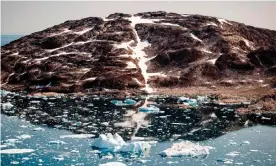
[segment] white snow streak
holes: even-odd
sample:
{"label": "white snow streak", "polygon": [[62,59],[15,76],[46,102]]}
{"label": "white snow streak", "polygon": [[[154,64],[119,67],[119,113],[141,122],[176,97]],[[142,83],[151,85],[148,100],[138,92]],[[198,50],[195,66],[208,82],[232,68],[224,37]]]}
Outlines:
{"label": "white snow streak", "polygon": [[125,68],[130,69],[137,68],[135,64],[131,61],[127,62],[127,67]]}
{"label": "white snow streak", "polygon": [[83,30],[78,32],[74,32],[74,34],[82,35],[83,34],[93,29],[94,28],[87,28]]}
{"label": "white snow streak", "polygon": [[194,35],[195,34],[190,33],[190,36],[194,39],[201,42],[203,41]]}
{"label": "white snow streak", "polygon": [[225,24],[233,25],[224,19],[220,19],[222,18],[218,19],[220,18],[216,19],[222,24],[227,23]]}

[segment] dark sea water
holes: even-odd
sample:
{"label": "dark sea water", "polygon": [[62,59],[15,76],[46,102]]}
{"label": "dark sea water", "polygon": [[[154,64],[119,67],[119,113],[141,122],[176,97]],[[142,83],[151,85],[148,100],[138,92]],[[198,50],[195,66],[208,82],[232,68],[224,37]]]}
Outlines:
{"label": "dark sea water", "polygon": [[9,43],[14,40],[19,39],[19,38],[25,36],[23,35],[1,35],[1,46],[3,46]]}
{"label": "dark sea water", "polygon": [[[28,149],[33,151],[29,153],[7,154],[1,154],[1,165],[5,166],[12,165],[32,166],[43,165],[61,166],[65,165],[86,166],[96,166],[110,162],[115,161],[121,162],[127,165],[139,166],[143,165],[152,166],[161,166],[165,165],[186,166],[238,165],[251,166],[276,166],[276,127],[256,124],[249,127],[243,125],[243,121],[241,117],[237,117],[233,108],[214,108],[207,114],[200,113],[197,109],[176,108],[168,105],[176,102],[169,97],[157,97],[155,101],[160,106],[160,112],[155,114],[145,113],[140,113],[131,107],[123,106],[115,106],[111,104],[112,98],[101,97],[97,96],[75,97],[66,98],[61,96],[51,97],[30,97],[23,95],[7,96],[1,99],[1,103],[10,103],[14,106],[9,110],[1,110],[1,150],[14,149]],[[109,133],[119,133],[128,143],[132,134],[141,139],[155,141],[148,152],[142,155],[133,154],[129,155],[117,153],[100,153],[91,147],[91,142],[101,134]],[[210,150],[210,154],[206,156],[196,157],[182,156],[184,157],[163,157],[158,154],[169,147],[174,143],[188,140],[197,143],[203,146],[210,146],[214,148]],[[90,138],[71,138],[65,137],[79,132],[93,134]],[[6,43],[11,41],[11,37],[6,36],[5,41]],[[215,113],[216,117],[211,118],[210,113]],[[133,98],[138,102],[139,98]]]}

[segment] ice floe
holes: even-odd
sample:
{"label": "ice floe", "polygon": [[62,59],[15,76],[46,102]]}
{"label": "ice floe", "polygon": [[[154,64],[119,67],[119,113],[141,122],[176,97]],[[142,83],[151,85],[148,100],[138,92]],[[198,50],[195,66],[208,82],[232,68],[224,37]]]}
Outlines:
{"label": "ice floe", "polygon": [[117,106],[122,106],[135,105],[137,102],[135,100],[129,99],[127,99],[123,101],[119,100],[112,100],[111,103]]}
{"label": "ice floe", "polygon": [[139,110],[140,112],[151,113],[159,113],[160,111],[161,110],[157,107],[153,105],[151,105],[147,107],[140,107]]}
{"label": "ice floe", "polygon": [[60,138],[74,138],[79,139],[86,138],[90,138],[96,136],[93,134],[72,134],[70,135],[61,135]]}
{"label": "ice floe", "polygon": [[127,165],[121,162],[110,162],[103,164],[99,164],[99,166],[125,166]]}
{"label": "ice floe", "polygon": [[140,153],[146,151],[150,149],[150,144],[146,142],[141,141],[133,142],[125,142],[120,135],[116,133],[113,135],[110,133],[106,134],[100,134],[98,138],[95,139],[92,143],[92,147],[95,147],[101,149],[101,151],[106,152],[127,152]]}
{"label": "ice floe", "polygon": [[26,134],[22,134],[24,135],[17,136],[17,138],[22,140],[31,138],[33,136]]}
{"label": "ice floe", "polygon": [[9,102],[5,103],[1,103],[2,109],[5,110],[9,110],[14,106]]}
{"label": "ice floe", "polygon": [[3,150],[0,150],[0,154],[16,154],[27,153],[31,153],[35,151],[34,149],[7,149]]}
{"label": "ice floe", "polygon": [[58,144],[56,145],[66,144],[66,142],[60,140],[56,140],[54,141],[50,141],[49,144]]}
{"label": "ice floe", "polygon": [[213,147],[209,146],[202,146],[197,143],[195,143],[188,141],[182,141],[184,142],[175,143],[169,148],[160,153],[160,155],[164,156],[173,157],[190,156],[194,157],[199,156],[205,156],[209,154],[209,150],[213,149]]}

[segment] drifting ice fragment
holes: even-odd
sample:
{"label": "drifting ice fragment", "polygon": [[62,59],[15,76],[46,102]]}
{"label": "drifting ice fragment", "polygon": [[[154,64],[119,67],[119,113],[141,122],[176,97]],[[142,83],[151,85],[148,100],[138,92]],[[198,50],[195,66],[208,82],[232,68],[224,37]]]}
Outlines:
{"label": "drifting ice fragment", "polygon": [[139,110],[140,112],[151,113],[159,113],[160,109],[158,107],[151,105],[148,107],[140,107]]}
{"label": "drifting ice fragment", "polygon": [[27,153],[31,153],[35,151],[36,150],[30,149],[6,149],[4,150],[0,150],[0,154],[16,154]]}
{"label": "drifting ice fragment", "polygon": [[3,111],[4,110],[9,110],[14,106],[9,102],[5,103],[1,103]]}
{"label": "drifting ice fragment", "polygon": [[117,106],[125,106],[134,105],[138,102],[134,101],[136,100],[126,99],[124,102],[119,100],[112,100],[111,103]]}
{"label": "drifting ice fragment", "polygon": [[110,162],[103,164],[99,164],[99,166],[126,166],[126,164],[119,162]]}
{"label": "drifting ice fragment", "polygon": [[182,141],[184,142],[175,143],[169,148],[160,153],[160,155],[165,156],[173,157],[190,156],[194,157],[197,156],[205,156],[209,154],[209,150],[212,149],[213,149],[213,147],[207,146],[202,146],[198,144],[188,141]]}
{"label": "drifting ice fragment", "polygon": [[116,134],[113,135],[110,133],[106,134],[100,134],[100,135],[97,139],[96,138],[92,144],[92,148],[93,147],[99,148],[102,152],[133,152],[140,153],[150,149],[150,147],[149,143],[140,141],[141,142],[132,142],[128,143],[124,141],[120,135],[116,133]]}

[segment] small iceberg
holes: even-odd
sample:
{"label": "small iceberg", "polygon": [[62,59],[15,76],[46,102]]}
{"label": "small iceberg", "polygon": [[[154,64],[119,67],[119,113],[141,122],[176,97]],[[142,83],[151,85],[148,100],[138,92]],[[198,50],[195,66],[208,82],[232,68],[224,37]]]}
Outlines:
{"label": "small iceberg", "polygon": [[119,100],[112,100],[111,103],[117,106],[126,106],[135,105],[137,102],[135,100],[129,99],[127,99],[123,101]]}
{"label": "small iceberg", "polygon": [[2,109],[5,110],[9,110],[14,106],[9,102],[5,103],[1,103]]}
{"label": "small iceberg", "polygon": [[202,156],[206,156],[209,154],[209,150],[214,148],[210,146],[202,146],[197,143],[195,143],[188,141],[182,141],[184,142],[175,143],[169,148],[160,153],[161,156],[170,157],[176,157],[189,156],[193,157]]}
{"label": "small iceberg", "polygon": [[180,104],[182,102],[184,105],[193,107],[197,107],[198,106],[198,102],[201,102],[205,99],[201,97],[197,99],[192,99],[185,97],[180,97],[179,96],[178,101]]}
{"label": "small iceberg", "polygon": [[93,147],[99,148],[102,152],[124,152],[137,153],[141,153],[146,151],[150,149],[150,147],[151,147],[149,143],[141,141],[133,142],[125,142],[120,135],[116,133],[113,135],[110,133],[106,134],[100,134],[98,138],[97,138],[93,141],[92,146]]}
{"label": "small iceberg", "polygon": [[99,164],[99,166],[126,166],[126,164],[119,162],[110,162],[103,164]]}
{"label": "small iceberg", "polygon": [[157,107],[153,105],[148,106],[150,107],[140,107],[139,110],[140,112],[151,113],[159,113],[160,111],[161,110]]}
{"label": "small iceberg", "polygon": [[6,149],[4,150],[0,150],[0,154],[18,154],[27,153],[31,153],[35,151],[36,150],[30,149]]}

